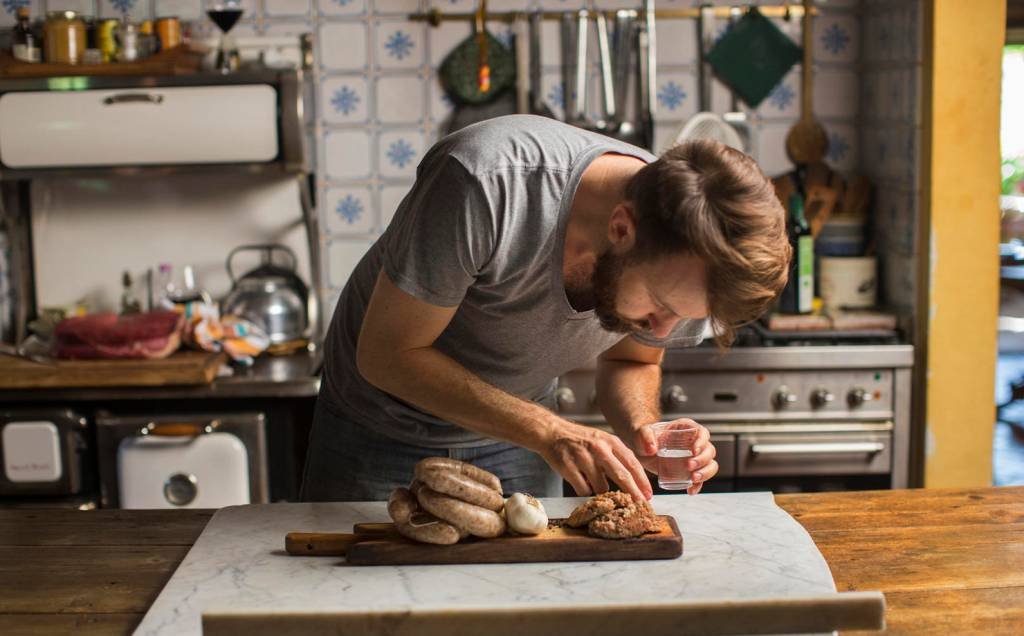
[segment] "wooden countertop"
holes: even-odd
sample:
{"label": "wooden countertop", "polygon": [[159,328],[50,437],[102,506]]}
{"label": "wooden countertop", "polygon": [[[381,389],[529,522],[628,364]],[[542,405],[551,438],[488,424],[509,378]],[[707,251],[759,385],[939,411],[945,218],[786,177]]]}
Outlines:
{"label": "wooden countertop", "polygon": [[[775,500],[808,530],[828,562],[839,590],[883,590],[887,600],[887,623],[892,633],[1024,633],[1024,487],[914,490],[778,495]],[[99,510],[86,512],[54,509],[0,509],[0,633],[7,635],[50,633],[102,634],[131,633],[214,512],[206,510],[146,511]]]}

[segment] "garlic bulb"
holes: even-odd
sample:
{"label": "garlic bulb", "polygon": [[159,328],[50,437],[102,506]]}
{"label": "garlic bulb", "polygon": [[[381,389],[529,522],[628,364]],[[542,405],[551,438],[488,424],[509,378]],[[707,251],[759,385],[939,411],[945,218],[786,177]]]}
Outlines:
{"label": "garlic bulb", "polygon": [[515,493],[506,500],[504,508],[509,528],[520,534],[535,535],[540,533],[546,529],[548,524],[548,517],[541,503],[531,495],[522,493]]}

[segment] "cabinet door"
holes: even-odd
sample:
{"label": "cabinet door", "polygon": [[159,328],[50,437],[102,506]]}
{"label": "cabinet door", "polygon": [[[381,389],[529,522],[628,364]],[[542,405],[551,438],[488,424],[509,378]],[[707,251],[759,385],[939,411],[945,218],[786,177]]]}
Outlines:
{"label": "cabinet door", "polygon": [[0,161],[5,167],[22,169],[51,167],[126,166],[256,162],[270,161],[278,155],[277,93],[270,85],[254,84],[233,86],[162,87],[108,90],[13,92],[0,95]]}

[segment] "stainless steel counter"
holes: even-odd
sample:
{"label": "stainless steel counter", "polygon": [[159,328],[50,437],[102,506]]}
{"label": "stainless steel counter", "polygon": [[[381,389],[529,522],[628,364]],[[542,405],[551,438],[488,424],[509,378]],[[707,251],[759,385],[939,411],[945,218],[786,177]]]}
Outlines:
{"label": "stainless steel counter", "polygon": [[320,359],[318,354],[301,353],[288,356],[266,356],[258,358],[251,369],[236,369],[233,376],[217,378],[212,384],[191,386],[90,388],[50,388],[34,390],[0,391],[0,403],[19,403],[47,401],[150,400],[180,399],[255,398],[294,398],[315,397],[319,391],[320,379],[319,375]]}

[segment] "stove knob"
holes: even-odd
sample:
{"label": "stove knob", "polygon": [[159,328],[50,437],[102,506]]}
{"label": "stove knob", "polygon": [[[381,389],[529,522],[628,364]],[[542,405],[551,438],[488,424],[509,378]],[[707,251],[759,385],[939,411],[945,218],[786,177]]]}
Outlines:
{"label": "stove knob", "polygon": [[797,401],[798,397],[786,387],[782,386],[773,394],[773,403],[776,408],[780,409],[785,408],[789,405]]}
{"label": "stove knob", "polygon": [[688,398],[683,388],[677,385],[673,385],[664,391],[662,398],[665,408],[670,411],[677,411],[683,409],[688,401]]}
{"label": "stove knob", "polygon": [[851,407],[857,407],[861,406],[865,403],[873,400],[873,397],[871,393],[860,387],[855,388],[850,390],[847,397],[848,403]]}
{"label": "stove knob", "polygon": [[555,395],[555,400],[559,410],[564,410],[571,409],[576,403],[576,397],[572,389],[567,387],[561,387],[556,390]]}
{"label": "stove knob", "polygon": [[816,408],[822,408],[826,406],[834,400],[834,396],[827,388],[818,388],[813,391],[810,397],[812,406]]}

